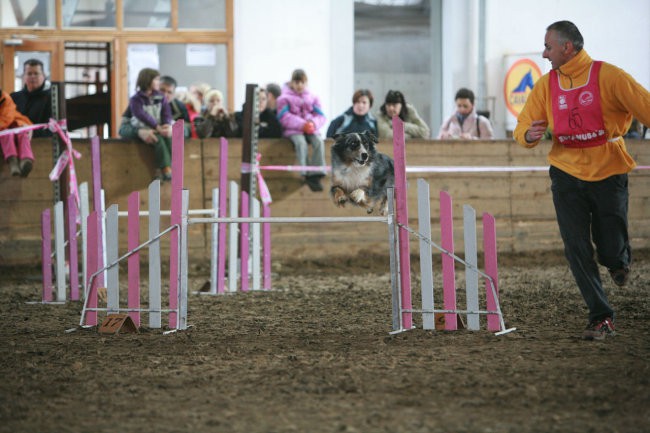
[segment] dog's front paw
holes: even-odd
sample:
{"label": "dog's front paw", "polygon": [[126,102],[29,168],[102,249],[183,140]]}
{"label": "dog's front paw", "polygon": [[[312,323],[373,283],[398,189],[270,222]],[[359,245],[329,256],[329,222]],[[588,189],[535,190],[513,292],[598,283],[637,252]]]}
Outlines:
{"label": "dog's front paw", "polygon": [[360,189],[356,189],[350,193],[350,199],[358,205],[363,205],[366,201],[366,194],[364,190]]}

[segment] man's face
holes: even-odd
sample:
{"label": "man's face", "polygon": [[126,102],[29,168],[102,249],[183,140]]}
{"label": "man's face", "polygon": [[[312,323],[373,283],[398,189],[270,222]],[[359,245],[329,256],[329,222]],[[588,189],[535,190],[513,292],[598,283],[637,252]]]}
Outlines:
{"label": "man's face", "polygon": [[175,88],[176,87],[172,85],[167,83],[162,83],[161,81],[160,86],[160,90],[165,96],[165,97],[169,103],[170,102],[174,99]]}
{"label": "man's face", "polygon": [[567,61],[571,59],[572,45],[569,41],[560,42],[556,31],[550,29],[545,36],[543,57],[550,61],[553,69],[557,69],[564,65]]}
{"label": "man's face", "polygon": [[45,76],[41,66],[39,65],[31,66],[33,65],[26,65],[23,76],[23,81],[26,86],[28,91],[33,91],[41,87],[45,80]]}

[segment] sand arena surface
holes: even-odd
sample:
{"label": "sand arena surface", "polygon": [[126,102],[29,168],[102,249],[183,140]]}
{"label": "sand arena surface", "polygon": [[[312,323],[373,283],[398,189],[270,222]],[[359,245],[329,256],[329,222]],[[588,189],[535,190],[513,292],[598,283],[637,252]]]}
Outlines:
{"label": "sand arena surface", "polygon": [[[143,329],[140,333],[104,336],[91,329],[64,333],[79,322],[80,302],[63,305],[28,305],[40,297],[39,269],[1,269],[0,313],[4,324],[0,330],[2,377],[0,384],[0,432],[542,432],[648,432],[650,428],[650,252],[637,252],[629,286],[616,289],[603,268],[602,275],[610,300],[617,310],[617,336],[604,342],[589,342],[579,339],[586,322],[586,309],[563,258],[552,254],[498,258],[502,307],[508,326],[518,327],[516,332],[498,338],[486,331],[429,332],[418,329],[397,335],[389,335],[391,320],[389,259],[368,254],[356,258],[273,264],[276,274],[273,291],[213,297],[194,295],[189,298],[189,322],[194,326],[187,331],[164,336],[160,330]],[[210,274],[204,264],[191,264],[190,287],[196,291]],[[412,262],[414,287],[418,287],[418,263]],[[457,273],[460,297],[464,282],[461,271]]]}

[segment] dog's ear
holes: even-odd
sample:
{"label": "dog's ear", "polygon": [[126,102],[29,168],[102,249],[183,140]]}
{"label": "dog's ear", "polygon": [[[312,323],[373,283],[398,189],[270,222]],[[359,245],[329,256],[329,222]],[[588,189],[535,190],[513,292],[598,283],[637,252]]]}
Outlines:
{"label": "dog's ear", "polygon": [[336,141],[338,141],[343,137],[344,137],[345,134],[337,133],[335,134],[334,134],[332,138]]}
{"label": "dog's ear", "polygon": [[379,143],[378,142],[378,139],[372,131],[368,130],[367,130],[362,133],[365,135],[366,135],[367,139],[371,142],[375,144]]}

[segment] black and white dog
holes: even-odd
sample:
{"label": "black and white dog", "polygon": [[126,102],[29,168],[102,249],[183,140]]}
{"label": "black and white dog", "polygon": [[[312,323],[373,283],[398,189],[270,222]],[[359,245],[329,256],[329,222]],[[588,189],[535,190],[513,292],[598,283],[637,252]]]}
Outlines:
{"label": "black and white dog", "polygon": [[342,207],[349,201],[358,206],[366,209],[369,214],[376,210],[382,215],[387,215],[387,188],[394,186],[394,163],[390,157],[377,151],[375,147],[377,139],[372,132],[366,131],[362,133],[351,133],[334,136],[335,142],[331,149],[332,182],[330,193],[335,206]]}

